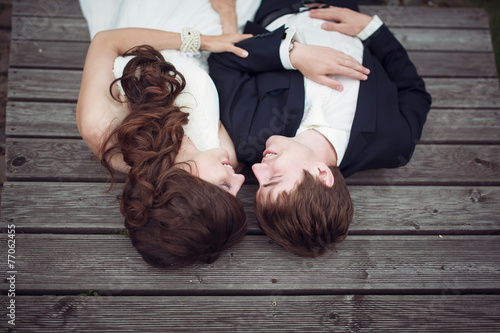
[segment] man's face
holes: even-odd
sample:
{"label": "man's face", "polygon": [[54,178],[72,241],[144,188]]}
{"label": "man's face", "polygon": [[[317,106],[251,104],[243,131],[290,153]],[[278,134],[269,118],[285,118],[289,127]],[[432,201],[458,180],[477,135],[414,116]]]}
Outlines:
{"label": "man's face", "polygon": [[279,193],[283,191],[290,191],[302,179],[304,170],[308,171],[315,176],[318,172],[314,165],[315,157],[313,151],[308,147],[292,138],[281,136],[272,136],[266,141],[266,146],[261,163],[253,164],[252,169],[259,183],[259,190],[257,195],[257,199],[267,197],[270,192],[272,202],[276,199]]}

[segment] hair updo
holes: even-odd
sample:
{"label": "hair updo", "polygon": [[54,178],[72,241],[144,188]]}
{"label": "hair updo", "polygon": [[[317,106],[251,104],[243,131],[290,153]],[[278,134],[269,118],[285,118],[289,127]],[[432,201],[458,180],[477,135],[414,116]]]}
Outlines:
{"label": "hair updo", "polygon": [[120,206],[132,242],[145,261],[154,266],[172,268],[186,266],[197,262],[210,263],[217,259],[222,251],[242,240],[246,232],[246,215],[242,205],[237,198],[215,185],[201,179],[176,165],[175,159],[179,152],[184,135],[183,127],[188,121],[188,114],[182,111],[174,102],[186,85],[183,75],[171,64],[165,61],[161,53],[144,44],[128,51],[122,56],[134,56],[125,66],[122,77],[113,81],[110,87],[110,92],[114,99],[120,101],[112,92],[113,85],[120,81],[126,97],[129,108],[129,113],[118,127],[114,129],[101,147],[101,162],[111,174],[113,184],[115,180],[114,173],[109,161],[113,156],[121,153],[125,162],[131,168],[126,179]]}

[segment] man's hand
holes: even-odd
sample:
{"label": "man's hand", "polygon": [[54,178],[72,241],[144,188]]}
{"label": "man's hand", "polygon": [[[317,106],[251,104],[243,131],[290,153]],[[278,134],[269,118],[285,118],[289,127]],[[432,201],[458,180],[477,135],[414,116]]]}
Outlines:
{"label": "man's hand", "polygon": [[310,17],[313,18],[322,19],[328,21],[322,24],[322,29],[330,31],[336,31],[353,37],[358,35],[371,21],[372,17],[346,8],[334,7],[332,6],[324,9],[315,9],[310,11]]}
{"label": "man's hand", "polygon": [[293,67],[297,69],[306,77],[318,83],[340,91],[344,90],[342,84],[328,75],[342,75],[360,80],[366,80],[370,71],[349,55],[337,50],[327,47],[304,44],[295,42],[294,47],[290,53],[290,59]]}
{"label": "man's hand", "polygon": [[220,16],[223,30],[223,34],[238,33],[237,16],[235,7],[236,3],[236,0],[209,0],[213,8]]}

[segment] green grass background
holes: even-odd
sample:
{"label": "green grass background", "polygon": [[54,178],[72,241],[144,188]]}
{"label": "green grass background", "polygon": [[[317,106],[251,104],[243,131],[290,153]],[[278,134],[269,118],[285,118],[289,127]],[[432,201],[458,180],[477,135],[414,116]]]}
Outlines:
{"label": "green grass background", "polygon": [[495,54],[497,74],[498,77],[500,77],[500,0],[469,0],[470,4],[476,7],[481,7],[485,9],[489,16],[491,36],[492,36],[492,41]]}

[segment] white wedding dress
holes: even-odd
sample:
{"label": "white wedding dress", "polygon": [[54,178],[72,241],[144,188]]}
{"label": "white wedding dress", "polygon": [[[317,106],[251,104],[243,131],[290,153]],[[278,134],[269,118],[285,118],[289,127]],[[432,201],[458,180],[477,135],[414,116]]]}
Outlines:
{"label": "white wedding dress", "polygon": [[[209,0],[103,0],[80,0],[80,7],[89,27],[90,36],[93,37],[98,31],[129,27],[149,28],[175,32],[181,32],[182,28],[189,27],[198,30],[203,34],[210,35],[217,35],[223,33],[219,15],[212,8]],[[178,71],[184,75],[186,82],[186,87],[176,101],[177,106],[182,106],[184,111],[189,113],[189,122],[184,128],[185,133],[193,142],[198,149],[203,151],[219,147],[218,127],[219,115],[219,107],[218,94],[215,86],[208,74],[208,67],[207,62],[208,52],[202,52],[202,57],[187,57],[177,50],[163,50],[162,54],[166,60],[174,65]],[[236,6],[240,31],[247,20],[252,20],[260,3],[258,0],[238,0]],[[116,78],[121,77],[124,68],[130,58],[118,57],[115,61],[113,71]]]}

